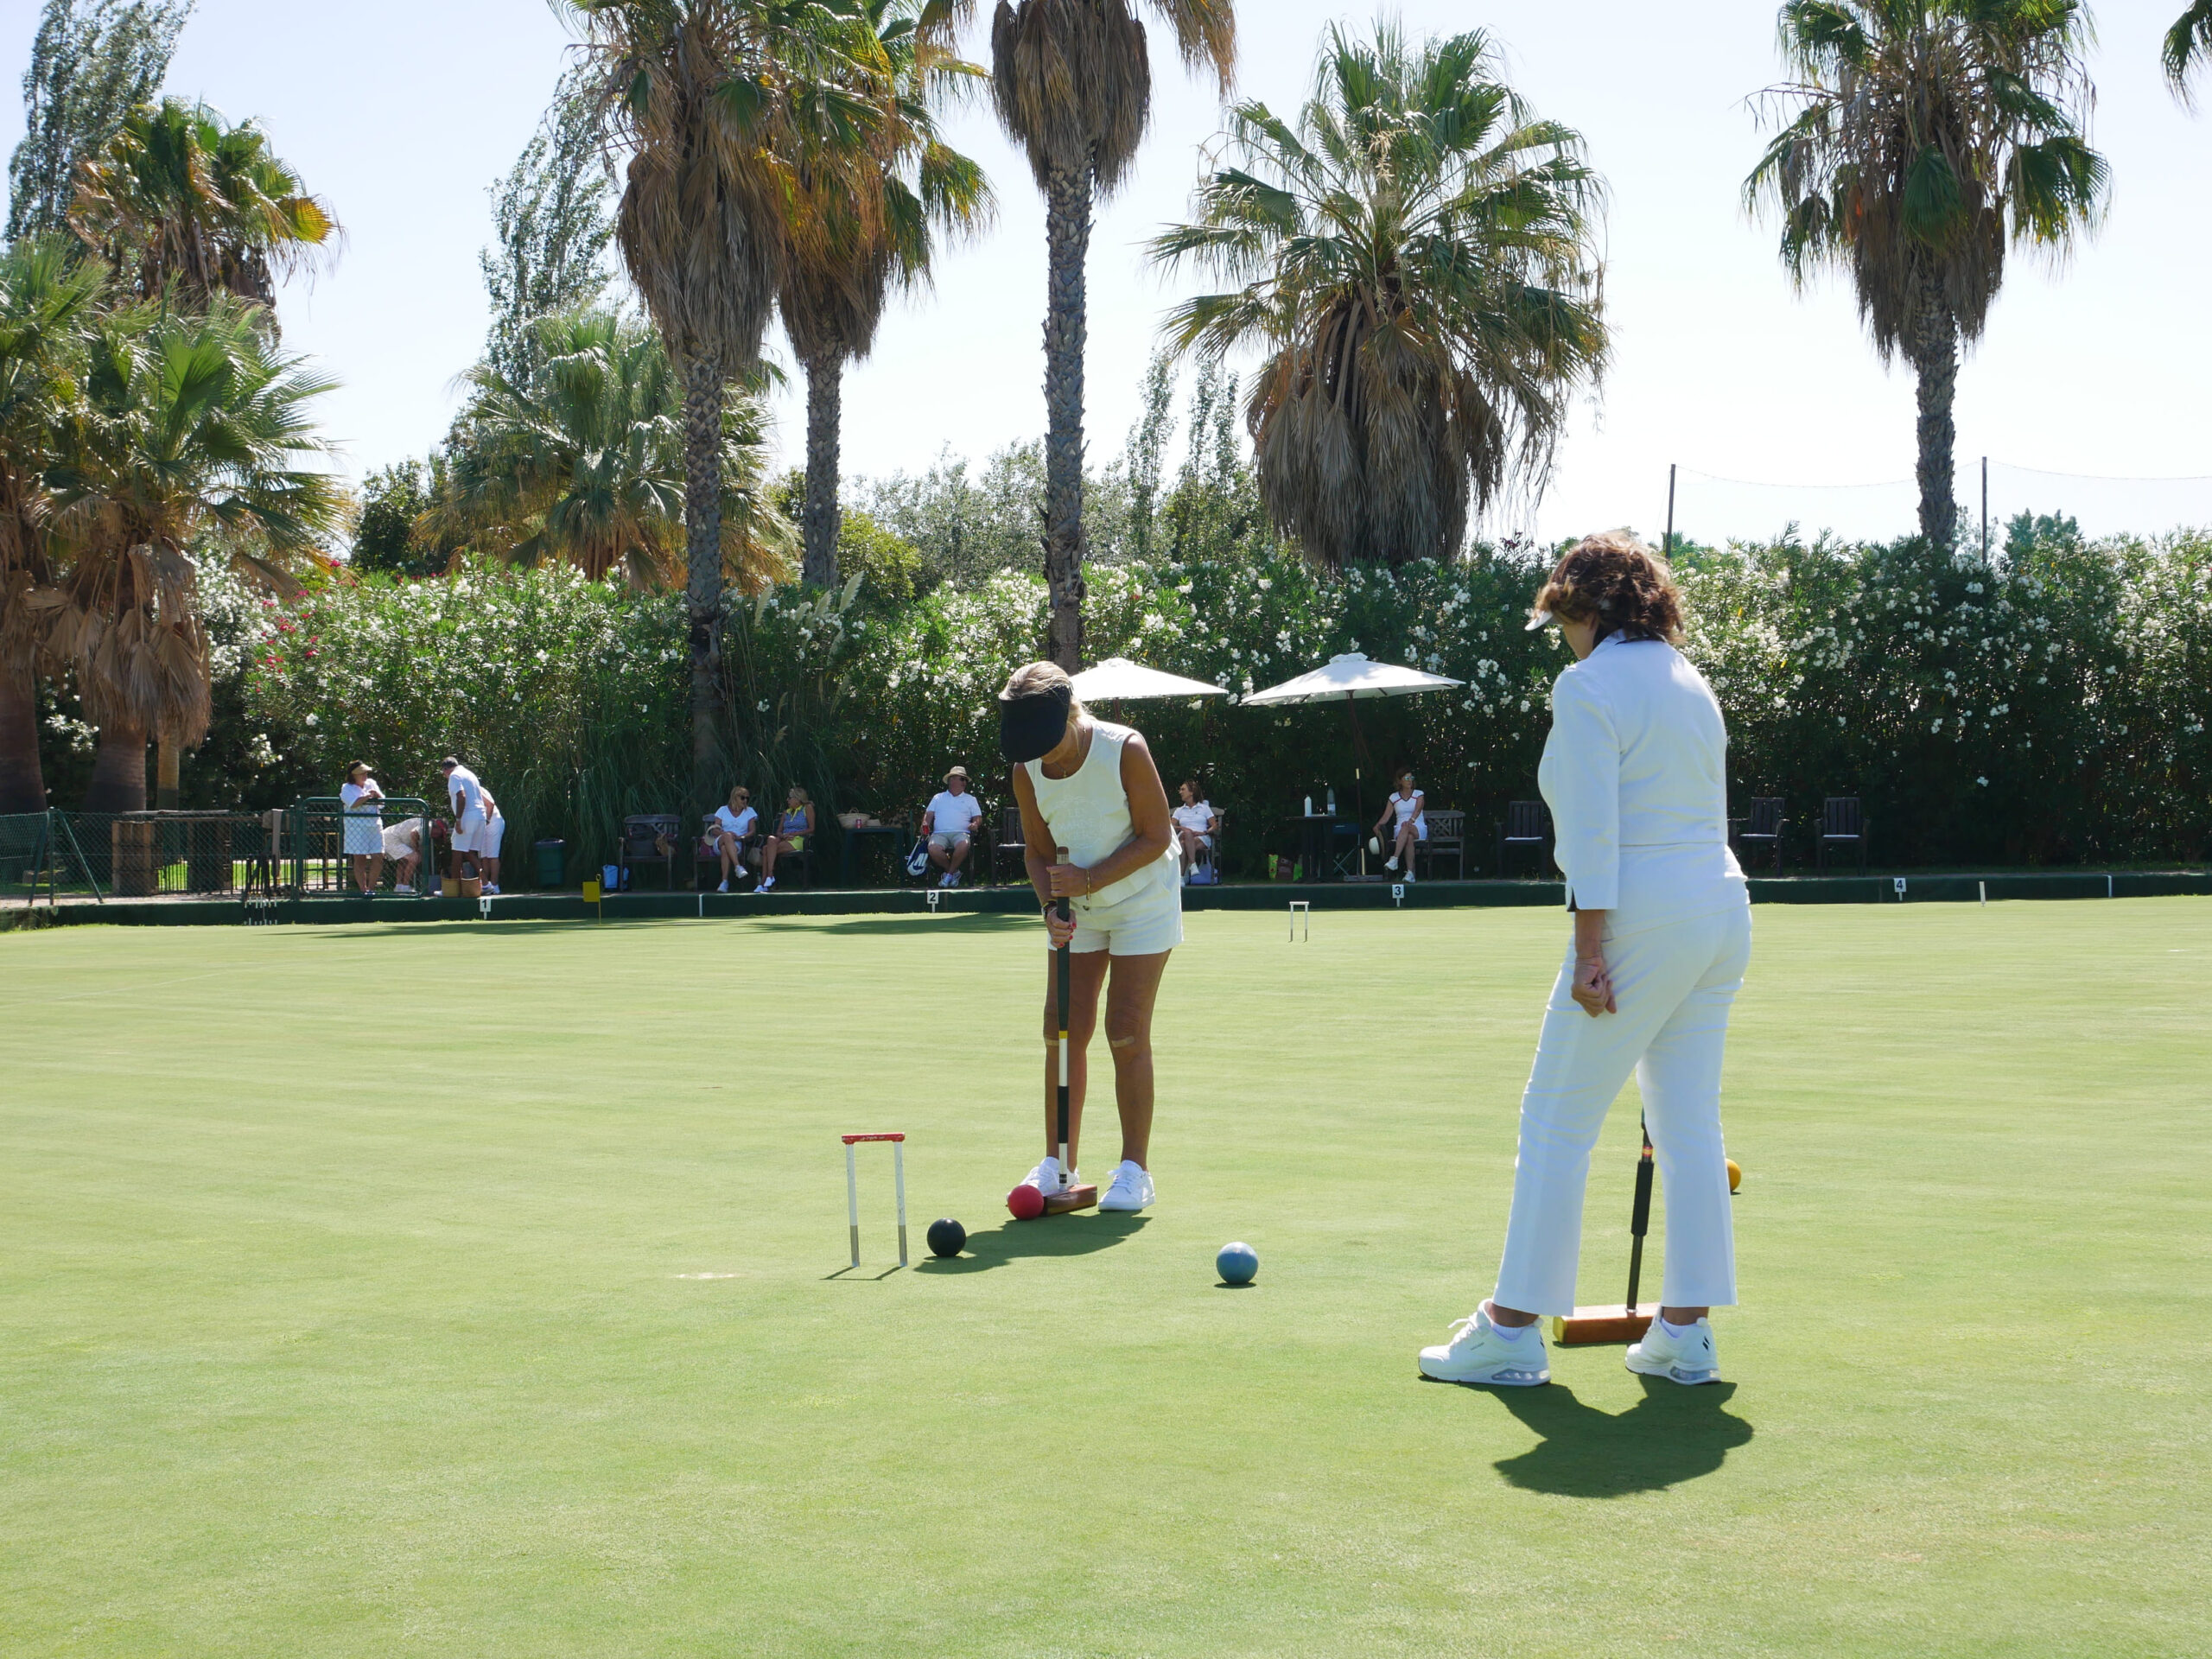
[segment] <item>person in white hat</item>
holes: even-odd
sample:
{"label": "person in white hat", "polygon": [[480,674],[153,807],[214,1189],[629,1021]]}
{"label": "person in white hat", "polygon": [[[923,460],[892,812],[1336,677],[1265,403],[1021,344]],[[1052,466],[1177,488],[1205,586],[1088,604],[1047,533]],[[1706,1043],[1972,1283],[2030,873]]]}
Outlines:
{"label": "person in white hat", "polygon": [[939,873],[938,886],[944,888],[957,887],[962,869],[972,852],[972,830],[983,815],[983,809],[969,791],[969,775],[964,766],[956,765],[944,775],[943,790],[931,799],[924,815],[921,831],[926,841],[930,861]]}
{"label": "person in white hat", "polygon": [[1646,1335],[1626,1352],[1630,1370],[1690,1385],[1719,1378],[1709,1308],[1736,1302],[1736,1272],[1719,1104],[1723,1055],[1732,1004],[1747,971],[1752,935],[1746,881],[1727,843],[1725,720],[1711,688],[1681,652],[1681,597],[1663,563],[1629,535],[1588,537],[1566,555],[1538,595],[1531,628],[1555,622],[1577,659],[1558,676],[1538,783],[1552,813],[1573,926],[1522,1098],[1512,1204],[1495,1290],[1441,1344],[1420,1351],[1419,1370],[1434,1379],[1510,1387],[1545,1383],[1550,1376],[1539,1318],[1572,1313],[1590,1154],[1610,1106],[1634,1073],[1664,1193],[1666,1235],[1661,1306]]}
{"label": "person in white hat", "polygon": [[450,850],[452,876],[459,880],[466,871],[475,869],[480,850],[477,839],[486,823],[484,789],[474,772],[450,754],[440,762],[440,769],[448,787],[454,823]]}

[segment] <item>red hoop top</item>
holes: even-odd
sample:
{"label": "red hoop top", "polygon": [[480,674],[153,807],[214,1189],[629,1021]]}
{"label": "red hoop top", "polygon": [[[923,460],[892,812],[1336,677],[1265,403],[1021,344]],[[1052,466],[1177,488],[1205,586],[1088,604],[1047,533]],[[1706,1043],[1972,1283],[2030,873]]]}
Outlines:
{"label": "red hoop top", "polygon": [[845,1135],[841,1137],[842,1143],[849,1147],[856,1143],[888,1141],[893,1142],[903,1142],[906,1137],[903,1133],[887,1133],[883,1134],[866,1134]]}

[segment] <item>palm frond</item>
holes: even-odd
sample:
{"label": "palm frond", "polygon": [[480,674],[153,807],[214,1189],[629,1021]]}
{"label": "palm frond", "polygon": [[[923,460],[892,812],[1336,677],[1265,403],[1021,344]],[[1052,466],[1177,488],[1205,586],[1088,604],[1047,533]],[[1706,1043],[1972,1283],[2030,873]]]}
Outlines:
{"label": "palm frond", "polygon": [[1325,37],[1310,98],[1294,124],[1255,102],[1236,107],[1223,140],[1224,158],[1198,189],[1192,221],[1169,228],[1147,245],[1163,270],[1192,267],[1236,286],[1188,300],[1172,310],[1164,332],[1171,347],[1214,360],[1241,348],[1267,353],[1246,404],[1263,500],[1274,524],[1322,563],[1455,556],[1471,512],[1491,508],[1510,487],[1540,493],[1573,396],[1601,378],[1609,353],[1595,241],[1605,191],[1572,130],[1536,117],[1504,82],[1489,38],[1478,31],[1417,43],[1388,23],[1365,37],[1337,28]]}

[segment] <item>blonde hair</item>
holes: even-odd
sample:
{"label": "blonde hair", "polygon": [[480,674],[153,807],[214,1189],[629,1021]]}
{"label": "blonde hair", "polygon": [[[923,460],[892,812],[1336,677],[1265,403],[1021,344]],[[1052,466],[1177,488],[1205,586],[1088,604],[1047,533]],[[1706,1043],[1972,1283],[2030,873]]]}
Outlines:
{"label": "blonde hair", "polygon": [[790,786],[788,796],[796,796],[798,804],[804,806],[811,805],[810,798],[804,786],[795,784]]}
{"label": "blonde hair", "polygon": [[1075,694],[1070,676],[1055,663],[1038,660],[1017,670],[1010,676],[1001,695],[1004,699],[1017,700],[1048,694],[1065,687],[1068,692],[1070,720],[1086,716],[1089,711]]}

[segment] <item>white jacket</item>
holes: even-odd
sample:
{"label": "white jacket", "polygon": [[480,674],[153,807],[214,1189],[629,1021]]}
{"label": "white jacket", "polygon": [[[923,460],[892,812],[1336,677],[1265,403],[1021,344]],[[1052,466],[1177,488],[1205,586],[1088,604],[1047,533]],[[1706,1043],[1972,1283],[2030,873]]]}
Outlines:
{"label": "white jacket", "polygon": [[1554,820],[1557,857],[1573,908],[1608,912],[1609,938],[1745,905],[1748,886],[1727,842],[1725,722],[1716,698],[1696,669],[1668,643],[1610,637],[1560,675],[1552,691],[1553,723],[1540,768],[1538,784]]}

